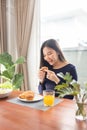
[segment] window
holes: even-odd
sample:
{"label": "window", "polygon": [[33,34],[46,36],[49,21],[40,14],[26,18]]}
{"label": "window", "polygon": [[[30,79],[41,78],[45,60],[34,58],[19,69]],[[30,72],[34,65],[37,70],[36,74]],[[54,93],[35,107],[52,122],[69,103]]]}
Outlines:
{"label": "window", "polygon": [[87,64],[86,56],[87,54],[87,13],[86,0],[42,0],[40,1],[41,11],[40,10],[41,17],[41,43],[46,40],[50,38],[54,38],[59,41],[59,43],[64,52],[65,55],[68,60],[69,61],[74,64],[77,68],[78,75],[79,79],[78,80],[82,83],[87,80],[87,74],[85,70],[87,70],[86,64]]}
{"label": "window", "polygon": [[49,38],[53,38],[57,39],[61,43],[61,47],[64,48],[79,47],[81,45],[85,46],[84,45],[84,43],[87,43],[87,15],[86,0],[41,0],[41,41],[44,41]]}

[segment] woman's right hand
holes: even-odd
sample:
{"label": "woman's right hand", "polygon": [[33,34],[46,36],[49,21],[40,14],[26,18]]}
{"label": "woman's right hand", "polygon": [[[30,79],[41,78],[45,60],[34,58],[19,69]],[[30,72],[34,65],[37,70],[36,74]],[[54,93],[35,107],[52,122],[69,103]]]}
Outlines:
{"label": "woman's right hand", "polygon": [[40,81],[40,83],[44,83],[42,82],[44,81],[46,72],[45,72],[40,69],[38,73],[38,77]]}

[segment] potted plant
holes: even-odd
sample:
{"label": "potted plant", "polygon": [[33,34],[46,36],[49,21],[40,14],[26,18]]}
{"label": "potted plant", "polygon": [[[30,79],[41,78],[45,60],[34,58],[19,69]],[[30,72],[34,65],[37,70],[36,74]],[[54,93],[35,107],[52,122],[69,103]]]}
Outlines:
{"label": "potted plant", "polygon": [[13,63],[12,56],[7,52],[3,52],[5,53],[0,54],[0,63],[2,67],[3,65],[4,69],[2,70],[1,68],[0,73],[0,77],[1,77],[3,81],[4,82],[0,84],[0,88],[9,88],[16,89],[20,88],[23,81],[23,74],[19,73],[16,72],[16,66],[19,64],[23,64],[25,59],[23,58],[25,57],[20,57],[14,62]]}
{"label": "potted plant", "polygon": [[76,100],[77,108],[76,115],[76,119],[84,120],[87,119],[87,82],[84,87],[85,88],[81,88],[80,84],[76,81],[72,79],[72,75],[71,77],[70,73],[67,72],[65,75],[62,73],[57,74],[62,78],[63,78],[65,82],[62,83],[62,84],[55,86],[55,90],[58,92],[59,96],[59,98],[62,98],[66,95],[73,95],[75,100]]}

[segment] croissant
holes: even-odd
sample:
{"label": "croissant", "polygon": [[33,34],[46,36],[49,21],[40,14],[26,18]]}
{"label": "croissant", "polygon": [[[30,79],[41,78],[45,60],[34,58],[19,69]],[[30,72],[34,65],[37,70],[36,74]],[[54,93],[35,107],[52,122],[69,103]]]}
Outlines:
{"label": "croissant", "polygon": [[19,95],[19,98],[23,99],[32,100],[34,99],[34,92],[30,90],[28,91],[26,91]]}
{"label": "croissant", "polygon": [[48,67],[45,66],[40,69],[40,70],[45,72],[46,71],[48,70]]}

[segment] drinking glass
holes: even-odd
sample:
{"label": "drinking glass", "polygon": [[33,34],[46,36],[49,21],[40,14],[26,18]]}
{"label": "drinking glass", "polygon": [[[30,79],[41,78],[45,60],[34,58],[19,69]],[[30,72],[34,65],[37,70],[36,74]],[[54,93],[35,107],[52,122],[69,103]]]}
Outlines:
{"label": "drinking glass", "polygon": [[53,106],[54,105],[55,95],[55,91],[53,90],[43,90],[43,100],[44,106]]}

